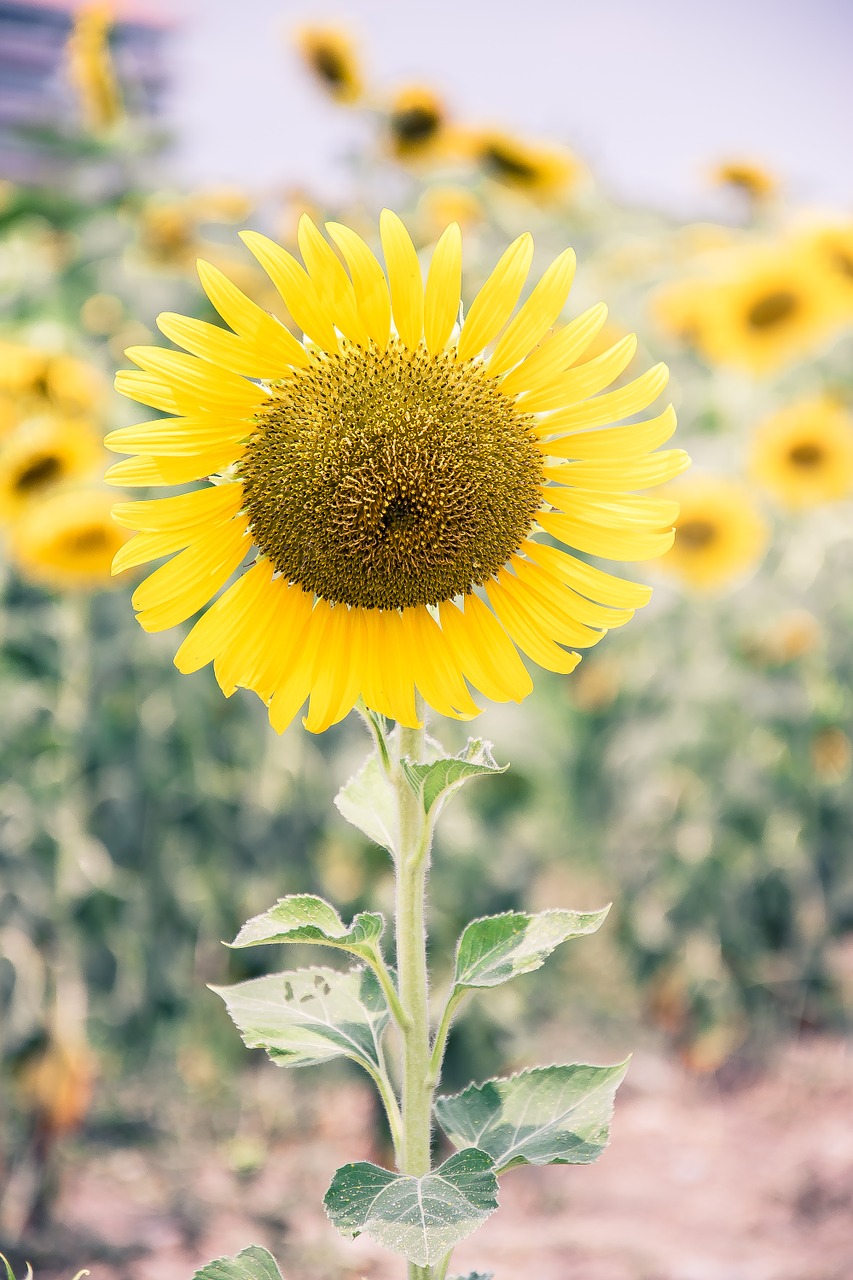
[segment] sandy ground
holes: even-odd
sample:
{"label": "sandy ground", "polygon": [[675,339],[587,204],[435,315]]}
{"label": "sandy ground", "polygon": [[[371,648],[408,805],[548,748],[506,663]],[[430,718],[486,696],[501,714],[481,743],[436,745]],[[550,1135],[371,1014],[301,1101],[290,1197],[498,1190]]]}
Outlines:
{"label": "sandy ground", "polygon": [[[514,1170],[503,1180],[502,1210],[456,1251],[453,1271],[492,1270],[496,1280],[853,1280],[853,1046],[817,1038],[784,1049],[773,1071],[727,1088],[690,1076],[654,1055],[638,1055],[617,1101],[611,1146],[595,1167]],[[66,1170],[59,1211],[68,1244],[67,1266],[51,1268],[47,1252],[35,1280],[70,1279],[78,1267],[91,1266],[92,1280],[189,1280],[198,1265],[256,1242],[272,1250],[288,1280],[399,1280],[403,1264],[364,1238],[343,1242],[324,1218],[320,1203],[334,1168],[348,1158],[377,1158],[367,1093],[346,1084],[324,1094],[325,1117],[318,1118],[319,1094],[300,1095],[292,1115],[264,1156],[255,1124],[263,1106],[225,1143],[177,1133],[146,1148],[81,1150]]]}

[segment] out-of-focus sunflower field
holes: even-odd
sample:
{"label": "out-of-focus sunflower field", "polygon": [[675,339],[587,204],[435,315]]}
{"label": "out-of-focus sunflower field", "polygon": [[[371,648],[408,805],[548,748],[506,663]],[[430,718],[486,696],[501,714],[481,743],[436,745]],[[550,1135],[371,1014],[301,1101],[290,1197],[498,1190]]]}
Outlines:
{"label": "out-of-focus sunflower field", "polygon": [[[134,31],[94,5],[56,32],[64,110],[51,122],[15,132],[16,154],[37,158],[31,172],[0,184],[0,707],[0,1241],[49,1216],[53,1152],[65,1136],[109,1110],[127,1080],[179,1081],[192,1091],[226,1090],[244,1055],[204,983],[264,971],[266,958],[220,950],[242,920],[287,891],[323,892],[354,912],[392,892],[385,859],[329,812],[328,797],[357,760],[362,739],[350,722],[315,740],[296,727],[276,739],[257,700],[242,691],[224,701],[209,671],[184,679],[172,665],[175,637],[142,635],[128,603],[135,571],[110,578],[110,561],[127,536],[108,514],[125,464],[104,451],[104,434],[136,419],[111,386],[127,346],[152,340],[161,311],[216,319],[195,275],[197,257],[223,268],[249,296],[293,325],[235,234],[250,225],[294,245],[298,213],[349,224],[370,240],[384,204],[400,212],[426,257],[448,221],[459,221],[466,243],[465,297],[472,298],[510,237],[531,229],[543,266],[571,243],[580,263],[567,318],[607,298],[593,352],[624,342],[626,379],[664,359],[691,468],[670,490],[682,503],[675,546],[660,564],[630,568],[656,588],[652,604],[624,631],[614,631],[569,678],[548,676],[525,705],[489,709],[481,723],[486,735],[511,745],[513,772],[461,805],[447,823],[434,899],[437,955],[471,916],[523,906],[615,904],[610,928],[591,950],[554,962],[533,1003],[512,991],[472,1018],[450,1049],[475,1076],[489,1070],[495,1040],[520,1064],[539,1028],[568,1006],[592,1027],[641,1026],[697,1074],[760,1058],[779,1037],[844,1027],[853,983],[853,651],[853,219],[848,212],[812,214],[789,200],[781,177],[738,155],[708,172],[729,210],[725,221],[694,223],[611,199],[590,162],[550,139],[530,138],[456,119],[427,78],[391,93],[371,82],[346,31],[319,25],[294,32],[294,45],[318,91],[366,120],[365,145],[347,162],[345,203],[332,205],[304,190],[270,198],[228,188],[174,189],[161,177],[169,139],[149,101],[153,87],[133,59]],[[180,457],[164,465],[164,480],[181,483]]]}

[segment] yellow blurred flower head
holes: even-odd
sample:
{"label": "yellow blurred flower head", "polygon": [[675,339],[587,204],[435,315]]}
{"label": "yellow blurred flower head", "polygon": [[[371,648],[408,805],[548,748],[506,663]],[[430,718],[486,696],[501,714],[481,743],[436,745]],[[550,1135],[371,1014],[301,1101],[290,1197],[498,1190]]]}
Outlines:
{"label": "yellow blurred flower head", "polygon": [[392,151],[397,158],[403,160],[423,159],[435,154],[440,147],[447,117],[444,103],[429,87],[421,85],[410,85],[399,90],[390,103],[387,116],[387,125]]}
{"label": "yellow blurred flower head", "polygon": [[825,276],[843,319],[853,318],[853,222],[816,226],[798,238],[798,245],[813,256],[814,266],[821,276]]}
{"label": "yellow blurred flower head", "polygon": [[102,407],[106,392],[105,381],[99,369],[85,361],[65,354],[57,354],[20,342],[0,341],[0,396],[15,403],[18,420],[39,413],[50,411],[73,415],[94,413]]}
{"label": "yellow blurred flower head", "polygon": [[529,142],[508,133],[493,130],[474,133],[468,139],[468,150],[487,176],[500,184],[546,202],[558,200],[567,195],[576,184],[583,170],[577,158],[564,148]]}
{"label": "yellow blurred flower head", "polygon": [[68,71],[87,127],[98,133],[110,128],[123,118],[122,97],[110,51],[110,35],[113,25],[111,5],[95,3],[85,5],[79,9],[66,48]]}
{"label": "yellow blurred flower head", "polygon": [[57,491],[30,507],[11,528],[9,539],[9,554],[22,576],[39,585],[62,591],[89,591],[109,589],[116,581],[110,574],[113,559],[129,535],[111,519],[113,496],[102,488],[80,487]]}
{"label": "yellow blurred flower head", "polygon": [[787,507],[794,509],[809,507],[849,497],[853,492],[853,418],[838,404],[824,396],[799,402],[777,412],[763,422],[756,431],[752,444],[751,469],[753,477]]}
{"label": "yellow blurred flower head", "polygon": [[720,476],[696,475],[682,480],[668,488],[668,492],[680,505],[673,548],[660,560],[660,566],[688,586],[701,591],[716,591],[737,582],[756,568],[766,551],[769,533],[766,522],[756,507],[748,488],[741,483]]}
{"label": "yellow blurred flower head", "polygon": [[[627,560],[659,556],[671,546],[676,503],[635,493],[671,480],[688,462],[683,450],[659,450],[676,426],[671,408],[630,426],[607,426],[645,410],[662,393],[668,374],[660,365],[602,395],[630,364],[637,340],[630,335],[593,360],[576,363],[605,321],[601,304],[554,332],[567,300],[576,264],[571,249],[559,254],[517,311],[534,255],[532,237],[521,234],[502,255],[460,321],[462,241],[458,225],[447,227],[435,246],[425,280],[413,241],[400,218],[386,209],[379,220],[384,267],[356,231],[327,223],[328,240],[307,216],[297,230],[304,267],[285,249],[254,231],[241,237],[272,280],[306,340],[300,341],[245,296],[225,274],[201,262],[201,284],[230,330],[171,313],[158,317],[160,330],[187,353],[142,346],[126,353],[140,368],[119,373],[117,389],[172,416],[111,432],[108,447],[134,456],[110,469],[109,480],[126,486],[181,485],[211,477],[216,482],[162,499],[118,504],[114,519],[138,533],[116,557],[116,569],[173,556],[138,587],[132,599],[144,630],[161,631],[180,624],[210,603],[175,655],[179,670],[191,673],[211,662],[224,694],[252,688],[268,707],[273,728],[283,731],[307,700],[306,727],[317,733],[346,716],[357,701],[405,725],[417,725],[415,689],[441,714],[464,720],[479,714],[468,684],[496,701],[522,700],[533,686],[519,652],[547,669],[569,674],[580,659],[568,646],[591,646],[648,600],[649,590],[586,563],[584,553]],[[540,542],[545,533],[571,550]]]}
{"label": "yellow blurred flower head", "polygon": [[711,172],[711,180],[715,185],[726,186],[742,192],[753,200],[763,200],[775,194],[779,185],[777,176],[757,163],[744,159],[732,158],[717,165]]}
{"label": "yellow blurred flower head", "polygon": [[295,43],[305,65],[325,91],[336,101],[346,104],[357,102],[362,97],[363,87],[361,67],[354,42],[347,31],[337,26],[305,25],[295,32]]}
{"label": "yellow blurred flower head", "polygon": [[22,424],[0,450],[0,521],[7,523],[16,519],[33,503],[59,487],[86,478],[93,478],[103,465],[103,452],[100,438],[90,423],[79,420],[52,418],[44,418]]}

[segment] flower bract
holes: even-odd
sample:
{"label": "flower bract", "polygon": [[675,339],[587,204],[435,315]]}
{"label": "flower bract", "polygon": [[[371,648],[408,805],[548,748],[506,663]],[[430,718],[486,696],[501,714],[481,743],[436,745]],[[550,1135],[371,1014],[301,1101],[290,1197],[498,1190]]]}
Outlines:
{"label": "flower bract", "polygon": [[677,503],[636,493],[670,479],[688,464],[683,450],[657,451],[675,429],[672,408],[622,426],[608,425],[638,414],[660,396],[668,377],[661,364],[609,391],[633,358],[637,341],[628,336],[591,360],[580,359],[607,318],[600,304],[557,330],[576,265],[570,249],[554,261],[519,308],[534,249],[530,235],[521,235],[504,253],[459,324],[462,259],[459,226],[449,226],[434,248],[425,283],[414,245],[400,219],[386,209],[379,222],[385,269],[357,233],[337,223],[326,226],[336,250],[306,216],[297,235],[305,266],[260,233],[244,232],[242,238],[272,279],[304,337],[300,340],[241,293],[219,270],[201,262],[202,286],[231,331],[170,313],[159,318],[160,329],[189,354],[149,347],[128,350],[140,371],[119,373],[117,387],[170,416],[110,433],[109,448],[138,455],[111,468],[111,482],[133,486],[182,485],[210,478],[203,487],[164,498],[118,504],[115,519],[138,534],[116,556],[117,569],[173,556],[137,588],[133,598],[143,628],[154,631],[178,625],[219,596],[195,624],[175,657],[182,672],[211,663],[224,693],[250,687],[268,704],[272,726],[281,731],[308,699],[306,727],[318,732],[345,716],[357,701],[408,726],[417,723],[415,690],[439,713],[466,719],[478,713],[470,688],[493,700],[522,700],[533,685],[520,653],[547,669],[568,674],[580,659],[571,646],[589,647],[648,600],[650,591],[587,563],[586,555],[637,561],[660,555],[671,546]]}

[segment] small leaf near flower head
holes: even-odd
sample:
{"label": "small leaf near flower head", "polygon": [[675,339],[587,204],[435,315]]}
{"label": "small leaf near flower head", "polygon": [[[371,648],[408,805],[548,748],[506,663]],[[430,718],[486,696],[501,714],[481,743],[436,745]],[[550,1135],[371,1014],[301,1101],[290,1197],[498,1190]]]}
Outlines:
{"label": "small leaf near flower head", "polygon": [[516,976],[538,969],[558,945],[572,938],[592,933],[599,928],[609,911],[608,907],[599,911],[587,913],[556,909],[534,914],[512,912],[473,921],[463,930],[457,949],[454,981],[456,989],[496,986]]}
{"label": "small leaf near flower head", "polygon": [[272,1255],[264,1247],[253,1245],[243,1250],[234,1257],[221,1257],[212,1261],[194,1273],[193,1280],[282,1280],[281,1273]]}
{"label": "small leaf near flower head", "polygon": [[360,830],[372,841],[394,854],[397,838],[396,798],[393,787],[375,754],[371,755],[356,774],[346,783],[335,798],[335,805],[346,820]]}
{"label": "small leaf near flower head", "polygon": [[498,1173],[523,1164],[583,1164],[595,1161],[607,1145],[615,1091],[624,1077],[628,1061],[603,1067],[578,1064],[531,1069],[505,1080],[491,1080],[480,1086],[472,1085],[458,1095],[437,1098],[434,1111],[442,1128],[455,1145],[464,1148],[473,1145],[492,1156]]}
{"label": "small leaf near flower head", "polygon": [[269,910],[251,919],[244,924],[231,946],[237,948],[279,943],[313,942],[371,956],[384,929],[384,920],[380,913],[362,912],[355,916],[350,926],[346,926],[330,903],[317,896],[308,894],[296,894],[282,898]]}
{"label": "small leaf near flower head", "polygon": [[228,987],[211,987],[223,999],[247,1047],[264,1049],[278,1066],[293,1067],[315,1065],[339,1056],[347,1057],[370,1072],[379,1071],[381,1059],[379,1041],[390,1015],[383,994],[372,971],[355,967],[347,972],[324,968],[311,968],[265,976]]}
{"label": "small leaf near flower head", "polygon": [[402,1255],[417,1266],[430,1266],[483,1223],[497,1207],[498,1186],[491,1158],[482,1151],[470,1148],[452,1156],[435,1171],[420,1178],[394,1173],[367,1162],[349,1164],[337,1170],[324,1200],[329,1218],[343,1235],[356,1236],[364,1232],[379,1244]]}
{"label": "small leaf near flower head", "polygon": [[491,744],[481,739],[470,739],[465,748],[458,756],[442,756],[430,763],[415,764],[407,760],[401,762],[402,769],[412,789],[420,799],[427,814],[438,803],[443,803],[471,778],[488,774],[504,773],[509,766],[498,766],[491,753]]}

